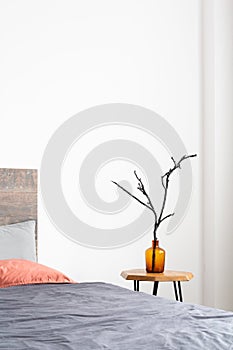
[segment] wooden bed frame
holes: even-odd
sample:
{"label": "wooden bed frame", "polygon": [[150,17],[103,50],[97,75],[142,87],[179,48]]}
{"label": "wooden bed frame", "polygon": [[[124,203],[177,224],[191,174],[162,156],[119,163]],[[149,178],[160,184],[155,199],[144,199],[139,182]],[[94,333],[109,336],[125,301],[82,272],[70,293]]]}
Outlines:
{"label": "wooden bed frame", "polygon": [[20,169],[0,168],[0,225],[12,224],[28,220],[35,220],[36,222],[35,239],[36,237],[36,253],[37,251],[37,182],[37,170],[33,169]]}

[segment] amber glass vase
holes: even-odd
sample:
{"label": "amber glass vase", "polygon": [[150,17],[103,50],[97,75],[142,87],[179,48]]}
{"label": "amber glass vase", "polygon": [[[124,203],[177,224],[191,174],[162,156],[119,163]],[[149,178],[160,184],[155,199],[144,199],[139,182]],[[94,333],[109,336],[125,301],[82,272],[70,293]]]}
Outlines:
{"label": "amber glass vase", "polygon": [[165,250],[159,247],[159,242],[160,241],[156,240],[156,245],[153,239],[152,243],[152,247],[148,248],[145,252],[146,264],[146,271],[148,272],[161,273],[164,271],[165,259]]}

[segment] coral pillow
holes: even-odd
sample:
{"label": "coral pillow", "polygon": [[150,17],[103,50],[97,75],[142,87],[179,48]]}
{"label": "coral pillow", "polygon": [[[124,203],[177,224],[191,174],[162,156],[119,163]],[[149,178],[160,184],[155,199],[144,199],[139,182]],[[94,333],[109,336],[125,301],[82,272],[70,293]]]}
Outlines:
{"label": "coral pillow", "polygon": [[2,288],[19,285],[31,284],[54,283],[75,283],[74,281],[62,273],[56,270],[41,264],[27,260],[21,259],[10,259],[6,260],[0,260],[0,288]]}

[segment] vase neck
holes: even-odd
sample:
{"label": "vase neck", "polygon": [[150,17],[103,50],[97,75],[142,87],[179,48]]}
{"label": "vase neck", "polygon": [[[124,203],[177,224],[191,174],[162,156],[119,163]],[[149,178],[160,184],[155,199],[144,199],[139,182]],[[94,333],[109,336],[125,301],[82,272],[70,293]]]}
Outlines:
{"label": "vase neck", "polygon": [[156,240],[156,243],[153,239],[152,241],[152,247],[153,249],[159,246],[159,240]]}

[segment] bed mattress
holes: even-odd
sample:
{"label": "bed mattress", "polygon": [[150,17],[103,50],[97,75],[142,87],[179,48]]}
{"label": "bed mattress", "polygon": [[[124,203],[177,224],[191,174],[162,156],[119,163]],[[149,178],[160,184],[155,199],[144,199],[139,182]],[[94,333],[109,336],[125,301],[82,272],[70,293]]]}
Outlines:
{"label": "bed mattress", "polygon": [[152,296],[139,292],[135,292],[114,285],[103,283],[82,283],[78,284],[48,284],[16,286],[0,290],[0,349],[39,349],[48,350],[52,349],[81,350],[114,349],[121,350],[142,349],[149,350],[172,349],[197,350],[233,350],[233,313],[196,305],[183,303]]}

